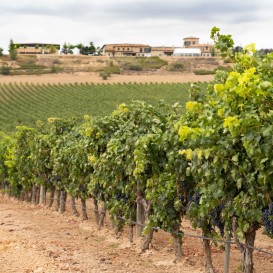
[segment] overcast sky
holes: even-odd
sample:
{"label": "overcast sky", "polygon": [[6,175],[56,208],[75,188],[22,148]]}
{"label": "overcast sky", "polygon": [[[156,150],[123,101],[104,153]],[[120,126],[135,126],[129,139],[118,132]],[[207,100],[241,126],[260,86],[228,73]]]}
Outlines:
{"label": "overcast sky", "polygon": [[0,46],[6,50],[11,38],[16,43],[58,43],[62,45],[65,42],[73,44],[94,42],[95,46],[100,46],[111,43],[137,43],[148,44],[152,46],[182,46],[183,38],[189,36],[199,37],[201,42],[210,42],[210,29],[214,26],[220,27],[223,34],[231,34],[235,41],[235,45],[244,46],[250,43],[255,43],[258,48],[273,48],[273,0],[194,0],[91,0],[14,0],[10,1],[0,0]]}

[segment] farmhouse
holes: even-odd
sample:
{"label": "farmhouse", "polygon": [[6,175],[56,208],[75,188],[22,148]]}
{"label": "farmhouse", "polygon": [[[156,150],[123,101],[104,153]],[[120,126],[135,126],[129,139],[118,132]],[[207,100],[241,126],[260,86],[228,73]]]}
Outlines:
{"label": "farmhouse", "polygon": [[151,56],[151,48],[149,45],[141,44],[131,44],[126,43],[122,44],[109,44],[103,45],[103,46],[100,51],[100,53],[104,56],[140,56],[147,57]]}
{"label": "farmhouse", "polygon": [[122,44],[104,44],[99,53],[100,53],[104,56],[141,56],[145,57],[156,56],[185,56],[190,57],[188,56],[199,57],[212,57],[214,49],[213,48],[213,44],[207,44],[209,43],[201,44],[199,42],[199,38],[195,37],[187,37],[183,39],[183,43],[182,47],[177,48],[173,46],[172,47],[166,46],[158,46],[152,47],[148,45],[144,44],[130,44],[126,43]]}
{"label": "farmhouse", "polygon": [[14,44],[16,45],[16,49],[18,54],[58,54],[58,50],[60,49],[60,45],[58,44],[39,43],[22,43],[20,44]]}
{"label": "farmhouse", "polygon": [[199,38],[193,37],[187,37],[183,39],[183,47],[186,48],[190,48],[195,49],[193,48],[200,49],[201,51],[201,56],[205,56],[210,57],[213,55],[213,44],[207,44],[209,43],[201,44],[199,42]]}

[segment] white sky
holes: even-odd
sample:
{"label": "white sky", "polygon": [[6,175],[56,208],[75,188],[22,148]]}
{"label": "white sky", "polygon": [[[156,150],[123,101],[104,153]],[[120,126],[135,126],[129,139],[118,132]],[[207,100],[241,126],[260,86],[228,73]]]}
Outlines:
{"label": "white sky", "polygon": [[183,38],[189,36],[199,37],[201,42],[210,42],[210,31],[213,26],[220,27],[223,34],[231,34],[236,45],[243,46],[250,43],[255,43],[258,48],[273,48],[273,0],[192,0],[188,1],[182,0],[48,0],[44,1],[38,0],[14,0],[10,1],[0,0],[0,47],[7,49],[11,38],[16,43],[58,43],[62,45],[65,42],[73,44],[94,42],[95,46],[100,46],[111,43],[141,43],[153,46],[182,46]]}

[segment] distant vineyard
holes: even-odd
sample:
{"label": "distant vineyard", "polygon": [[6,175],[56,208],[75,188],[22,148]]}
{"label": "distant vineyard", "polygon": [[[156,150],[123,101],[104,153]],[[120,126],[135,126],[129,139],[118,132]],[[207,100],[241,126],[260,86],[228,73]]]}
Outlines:
{"label": "distant vineyard", "polygon": [[[16,125],[23,124],[29,126],[34,125],[37,120],[45,120],[49,117],[55,117],[70,118],[68,117],[82,118],[85,114],[96,116],[109,114],[119,104],[123,102],[128,102],[132,100],[142,100],[152,104],[157,104],[160,100],[164,100],[168,103],[173,103],[180,101],[183,105],[188,99],[188,91],[190,87],[190,83],[154,83],[138,84],[134,83],[124,84],[96,84],[86,83],[64,84],[51,84],[14,83],[10,84],[0,84],[0,131],[11,132],[15,130]],[[205,89],[207,84],[202,82],[201,87]]]}

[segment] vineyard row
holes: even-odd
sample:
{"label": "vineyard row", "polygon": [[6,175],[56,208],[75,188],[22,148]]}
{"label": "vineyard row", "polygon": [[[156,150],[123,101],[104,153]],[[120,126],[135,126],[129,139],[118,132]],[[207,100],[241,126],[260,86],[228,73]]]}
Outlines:
{"label": "vineyard row", "polygon": [[[244,273],[254,273],[253,251],[257,229],[263,227],[268,236],[273,236],[273,148],[273,69],[272,71],[273,54],[257,56],[253,45],[248,46],[241,52],[235,52],[231,50],[234,43],[230,35],[220,35],[219,28],[214,27],[211,34],[219,51],[233,63],[233,72],[216,71],[214,84],[209,84],[205,93],[198,85],[193,85],[188,92],[191,100],[185,104],[186,113],[182,114],[183,106],[179,103],[170,105],[160,101],[157,107],[139,100],[120,104],[111,114],[104,116],[85,116],[85,121],[79,125],[72,119],[49,118],[47,123],[40,122],[33,128],[18,126],[13,138],[2,134],[0,144],[0,166],[2,187],[6,186],[10,193],[22,199],[37,202],[37,187],[41,193],[42,204],[46,191],[50,192],[51,200],[56,193],[62,213],[67,195],[81,199],[82,207],[86,208],[86,199],[92,197],[96,211],[108,211],[117,231],[121,231],[127,223],[131,231],[135,222],[139,223],[136,227],[136,233],[138,237],[145,235],[141,251],[148,249],[153,237],[154,227],[170,232],[174,238],[176,256],[181,258],[183,233],[181,226],[184,216],[189,218],[194,227],[201,229],[204,237],[233,239],[239,248],[242,256],[241,268]],[[211,246],[209,241],[204,238],[205,266],[205,273],[215,272],[211,255]],[[97,214],[98,226],[102,225],[105,213]]]}
{"label": "vineyard row", "polygon": [[[14,132],[14,128],[18,125],[22,124],[30,126],[34,126],[37,120],[46,121],[48,117],[58,117],[69,118],[74,117],[80,120],[86,114],[94,116],[105,115],[111,113],[118,104],[136,99],[145,101],[154,104],[163,99],[168,103],[173,103],[180,101],[186,102],[188,95],[189,83],[162,83],[136,84],[132,83],[126,84],[90,84],[86,83],[78,84],[43,84],[14,83],[10,84],[0,84],[0,130],[6,132]],[[204,90],[207,84],[203,82],[202,86]]]}

